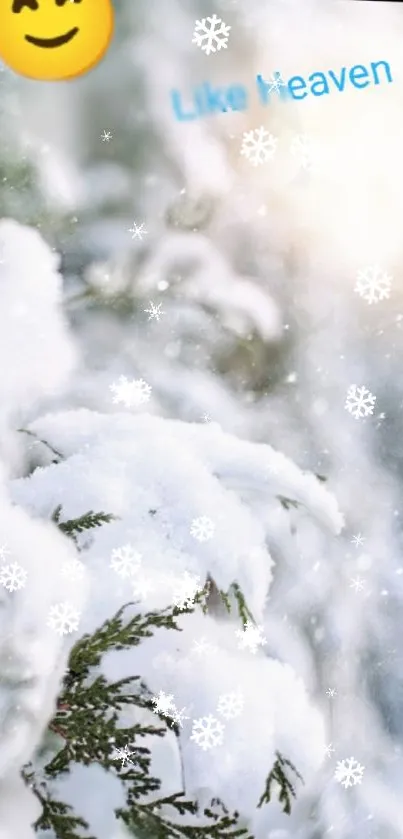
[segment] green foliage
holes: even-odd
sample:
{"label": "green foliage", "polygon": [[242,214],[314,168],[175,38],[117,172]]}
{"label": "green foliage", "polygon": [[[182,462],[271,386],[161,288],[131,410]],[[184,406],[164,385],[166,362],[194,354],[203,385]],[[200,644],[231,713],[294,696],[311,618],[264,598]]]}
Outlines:
{"label": "green foliage", "polygon": [[286,772],[287,767],[303,782],[302,776],[298,772],[294,765],[290,761],[286,759],[278,752],[276,752],[276,761],[272,769],[267,778],[265,790],[258,803],[259,808],[265,803],[271,802],[271,788],[274,782],[279,786],[279,801],[283,806],[283,811],[289,815],[291,811],[292,798],[296,798],[296,793],[294,787],[291,782],[287,777]]}
{"label": "green foliage", "polygon": [[[168,719],[155,711],[152,694],[137,674],[111,683],[98,671],[104,654],[113,650],[126,650],[136,646],[159,630],[181,631],[177,624],[177,616],[193,612],[198,605],[207,612],[210,587],[215,584],[208,578],[205,588],[196,596],[194,603],[183,609],[177,607],[143,614],[134,611],[135,603],[128,603],[91,634],[87,634],[78,640],[71,651],[56,711],[49,728],[53,741],[50,758],[40,771],[31,763],[24,767],[22,776],[42,805],[42,813],[35,826],[36,831],[52,831],[55,839],[98,839],[89,835],[87,822],[68,805],[54,797],[52,784],[70,772],[72,764],[87,766],[96,764],[119,779],[124,792],[125,805],[115,810],[115,815],[139,839],[252,839],[237,812],[229,813],[220,799],[214,799],[202,810],[196,802],[187,798],[185,790],[166,797],[158,797],[162,781],[152,775],[149,736],[163,738],[168,730]],[[300,777],[294,766],[277,752],[277,760],[266,781],[266,788],[257,806],[270,801],[272,783],[276,782],[280,787],[279,799],[288,814],[291,809],[291,797],[295,797],[295,791],[285,772],[287,766]],[[51,518],[59,529],[74,540],[78,534],[110,522],[114,518],[111,514],[89,512],[74,520],[60,522],[62,508],[59,504]],[[243,623],[252,618],[239,587],[235,583],[228,594],[219,593],[229,611],[231,606],[230,594],[236,600]],[[180,755],[179,728],[173,719],[170,727],[177,738]],[[130,725],[122,726],[124,712],[134,714]],[[47,753],[45,744],[42,751],[42,764]]]}
{"label": "green foliage", "polygon": [[49,830],[53,831],[56,837],[63,837],[63,839],[96,839],[96,837],[88,835],[88,823],[83,819],[75,815],[71,807],[64,803],[50,798],[44,782],[38,782],[35,777],[35,773],[31,763],[23,770],[22,775],[25,781],[30,787],[42,806],[42,813],[35,825],[35,830]]}
{"label": "green foliage", "polygon": [[281,495],[279,495],[275,497],[277,497],[284,509],[288,510],[291,508],[299,509],[300,503],[293,499],[290,499]]}
{"label": "green foliage", "polygon": [[52,515],[52,521],[57,524],[59,530],[71,538],[76,542],[76,537],[79,533],[99,527],[106,523],[109,523],[117,518],[114,515],[101,512],[97,513],[89,511],[78,518],[60,522],[60,518],[62,511],[62,504],[57,506]]}
{"label": "green foliage", "polygon": [[231,601],[235,600],[239,616],[244,624],[249,620],[255,623],[253,616],[248,607],[244,596],[238,584],[237,583],[233,583],[228,592],[219,589],[219,595],[229,615],[232,610],[231,605]]}

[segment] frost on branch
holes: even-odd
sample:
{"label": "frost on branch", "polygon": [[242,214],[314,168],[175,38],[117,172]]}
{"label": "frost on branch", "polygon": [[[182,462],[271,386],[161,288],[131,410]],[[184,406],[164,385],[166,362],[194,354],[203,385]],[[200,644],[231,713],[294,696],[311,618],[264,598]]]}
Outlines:
{"label": "frost on branch", "polygon": [[[128,648],[117,641],[103,661],[93,661],[95,679],[107,679],[116,685],[142,678],[151,696],[171,695],[182,725],[177,724],[187,794],[199,800],[205,790],[253,823],[257,804],[279,752],[305,779],[320,764],[325,746],[322,719],[311,706],[303,686],[290,668],[266,656],[266,647],[241,643],[238,604],[245,609],[241,622],[254,621],[264,629],[264,612],[274,566],[269,551],[272,537],[273,509],[279,512],[275,542],[291,512],[284,510],[279,496],[295,500],[295,516],[309,514],[336,534],[343,524],[335,503],[321,481],[305,473],[269,446],[243,442],[213,426],[183,423],[144,415],[102,415],[85,409],[48,415],[31,424],[28,429],[60,452],[62,460],[10,484],[13,501],[47,519],[56,518],[58,526],[75,538],[91,577],[91,596],[80,626],[91,635],[125,603],[136,599],[137,619],[171,608],[180,632],[164,632],[161,625]],[[176,795],[184,784],[169,736],[162,757],[164,785],[161,795]],[[208,594],[206,614],[190,608],[208,582],[236,607],[222,619]],[[225,719],[221,713],[231,695],[240,697],[237,707],[242,711]],[[208,538],[198,539],[195,520],[211,521]],[[125,558],[125,574],[118,573],[117,557]],[[98,526],[82,529],[87,515]],[[141,721],[133,708],[130,726]],[[204,733],[207,723],[213,727],[218,736]],[[98,749],[94,719],[93,748]],[[130,750],[131,742],[114,743]]]}

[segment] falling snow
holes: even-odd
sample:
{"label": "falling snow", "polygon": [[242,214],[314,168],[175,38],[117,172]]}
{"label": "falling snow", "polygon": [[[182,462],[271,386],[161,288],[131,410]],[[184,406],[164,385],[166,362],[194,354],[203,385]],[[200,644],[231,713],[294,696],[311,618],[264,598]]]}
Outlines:
{"label": "falling snow", "polygon": [[369,416],[373,414],[376,398],[365,386],[358,387],[354,384],[349,387],[345,405],[345,409],[356,419]]}
{"label": "falling snow", "polygon": [[244,132],[241,147],[241,154],[247,158],[253,166],[258,166],[272,159],[276,151],[277,145],[277,139],[271,133],[261,126],[260,128]]}
{"label": "falling snow", "polygon": [[137,379],[129,380],[124,376],[120,376],[117,382],[110,385],[110,390],[114,395],[112,400],[114,404],[123,403],[127,408],[138,407],[147,402],[150,398],[152,387],[142,379]]}
{"label": "falling snow", "polygon": [[232,26],[226,25],[215,13],[212,16],[195,21],[195,25],[192,42],[198,46],[208,55],[227,48],[229,33]]}

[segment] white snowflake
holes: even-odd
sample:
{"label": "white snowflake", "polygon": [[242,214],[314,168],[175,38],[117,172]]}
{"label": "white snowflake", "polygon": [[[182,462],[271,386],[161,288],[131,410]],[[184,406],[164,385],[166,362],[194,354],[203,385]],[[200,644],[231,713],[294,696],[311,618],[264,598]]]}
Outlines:
{"label": "white snowflake", "polygon": [[232,719],[240,715],[244,706],[244,699],[242,693],[238,691],[220,695],[217,707],[217,712],[226,719]]}
{"label": "white snowflake", "polygon": [[189,608],[194,604],[194,600],[197,594],[202,591],[203,587],[200,584],[200,576],[192,575],[187,572],[184,572],[183,577],[177,580],[174,584],[173,602],[176,607],[180,609],[185,609]]}
{"label": "white snowflake", "polygon": [[365,581],[358,577],[354,578],[356,579],[351,579],[351,581],[350,588],[354,588],[356,592],[361,591],[364,589]]}
{"label": "white snowflake", "polygon": [[104,130],[102,133],[101,138],[103,142],[110,142],[110,141],[112,138],[112,133],[109,131]]}
{"label": "white snowflake", "polygon": [[236,635],[239,639],[239,643],[238,645],[240,649],[249,649],[254,654],[256,653],[258,646],[263,646],[267,644],[266,638],[262,635],[263,631],[263,626],[254,625],[249,619],[244,625],[244,630],[236,630]]}
{"label": "white snowflake", "polygon": [[155,706],[154,709],[154,713],[158,714],[158,713],[164,716],[172,716],[176,709],[173,695],[166,694],[162,691],[160,691],[157,697],[153,697],[152,702]]}
{"label": "white snowflake", "polygon": [[147,402],[150,398],[152,387],[142,379],[137,379],[129,380],[124,376],[120,376],[117,383],[110,384],[110,389],[113,394],[113,404],[122,403],[128,408],[137,407]]}
{"label": "white snowflake", "polygon": [[279,71],[274,72],[268,80],[269,88],[269,92],[275,91],[278,92],[280,87],[286,87],[287,85]]}
{"label": "white snowflake", "polygon": [[0,584],[9,591],[12,592],[16,590],[19,590],[25,586],[27,577],[27,571],[21,567],[18,563],[12,563],[8,565],[3,565],[0,569]]}
{"label": "white snowflake", "polygon": [[327,697],[328,695],[331,699],[332,698],[336,695],[337,695],[337,690],[334,688],[328,688],[326,691]]}
{"label": "white snowflake", "polygon": [[314,145],[312,138],[304,134],[296,134],[291,143],[290,149],[292,156],[299,158],[299,161],[302,168],[308,171],[313,169],[316,162],[315,159],[317,156],[317,150]]}
{"label": "white snowflake", "polygon": [[227,47],[231,26],[225,24],[222,19],[215,14],[211,16],[195,21],[195,27],[192,42],[198,46],[208,55]]}
{"label": "white snowflake", "polygon": [[2,562],[6,561],[6,557],[11,553],[7,546],[4,544],[0,546],[0,562]]}
{"label": "white snowflake", "polygon": [[353,535],[353,537],[351,541],[356,547],[361,546],[362,546],[364,541],[365,541],[365,537],[362,536],[361,533],[356,534],[358,535]]}
{"label": "white snowflake", "polygon": [[128,232],[132,233],[132,239],[139,238],[141,242],[142,241],[143,235],[147,235],[147,231],[144,229],[144,223],[143,223],[139,226],[134,222],[132,227]]}
{"label": "white snowflake", "polygon": [[154,304],[151,300],[150,303],[150,308],[143,311],[149,315],[148,321],[154,319],[160,321],[161,316],[165,314],[162,310],[162,303],[158,304]]}
{"label": "white snowflake", "polygon": [[218,652],[218,648],[211,644],[203,637],[199,640],[195,640],[193,646],[191,650],[195,655],[200,656],[205,656],[217,653]]}
{"label": "white snowflake", "polygon": [[331,742],[330,744],[326,745],[324,749],[325,756],[330,758],[332,753],[336,752]]}
{"label": "white snowflake", "polygon": [[373,414],[376,398],[365,386],[358,387],[354,384],[349,387],[345,405],[345,409],[350,412],[355,419],[368,416]]}
{"label": "white snowflake", "polygon": [[190,534],[196,539],[201,542],[207,541],[213,537],[215,529],[215,525],[211,519],[205,516],[201,516],[193,520],[191,525]]}
{"label": "white snowflake", "polygon": [[338,762],[337,765],[334,776],[337,781],[347,788],[361,783],[365,767],[362,766],[352,757]]}
{"label": "white snowflake", "polygon": [[277,146],[277,139],[262,126],[259,128],[244,132],[241,149],[241,155],[245,156],[250,161],[252,165],[257,166],[272,159],[275,153]]}
{"label": "white snowflake", "polygon": [[112,760],[121,760],[121,765],[123,768],[126,764],[129,765],[133,765],[133,763],[129,758],[135,753],[130,751],[127,745],[123,748],[115,748],[115,749],[111,757]]}
{"label": "white snowflake", "polygon": [[77,630],[80,617],[80,613],[68,602],[62,602],[51,607],[49,612],[47,625],[56,631],[60,635],[64,635]]}
{"label": "white snowflake", "polygon": [[392,278],[378,265],[372,265],[359,270],[357,274],[357,281],[354,290],[357,293],[370,304],[379,302],[390,297]]}
{"label": "white snowflake", "polygon": [[182,728],[183,726],[183,722],[190,719],[190,717],[186,715],[186,711],[187,709],[185,707],[179,710],[175,708],[175,709],[172,713],[172,722],[171,724],[172,726],[175,722],[178,726]]}
{"label": "white snowflake", "polygon": [[193,721],[191,740],[197,743],[204,752],[223,743],[224,725],[211,714]]}
{"label": "white snowflake", "polygon": [[77,581],[82,579],[84,575],[85,568],[84,564],[76,558],[63,563],[61,570],[63,576],[73,581]]}
{"label": "white snowflake", "polygon": [[148,577],[142,576],[135,580],[133,586],[133,596],[140,599],[145,600],[151,592],[155,591],[155,586],[153,581]]}
{"label": "white snowflake", "polygon": [[112,551],[110,566],[117,574],[123,578],[126,578],[135,576],[139,570],[142,561],[142,557],[129,543],[119,548]]}

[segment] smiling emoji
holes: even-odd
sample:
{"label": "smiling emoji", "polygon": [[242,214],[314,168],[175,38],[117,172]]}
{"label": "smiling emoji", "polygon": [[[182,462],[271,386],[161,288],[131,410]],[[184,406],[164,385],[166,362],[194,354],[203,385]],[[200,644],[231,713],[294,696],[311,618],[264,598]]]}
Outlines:
{"label": "smiling emoji", "polygon": [[66,80],[74,78],[87,72],[101,60],[109,46],[112,37],[114,16],[111,0],[0,0],[0,57],[13,71],[29,78],[46,81]]}

